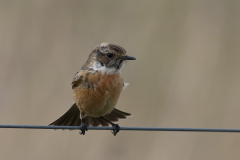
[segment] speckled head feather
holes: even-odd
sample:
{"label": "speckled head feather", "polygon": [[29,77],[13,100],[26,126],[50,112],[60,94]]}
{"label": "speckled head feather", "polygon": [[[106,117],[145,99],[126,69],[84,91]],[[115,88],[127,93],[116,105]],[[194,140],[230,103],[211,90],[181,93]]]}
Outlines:
{"label": "speckled head feather", "polygon": [[124,48],[114,44],[109,44],[109,47],[113,52],[126,55],[126,50]]}
{"label": "speckled head feather", "polygon": [[130,60],[132,59],[127,59],[131,56],[127,56],[126,51],[124,48],[114,44],[109,44],[104,42],[96,46],[95,48],[89,56],[89,57],[82,69],[87,69],[100,70],[106,73],[115,73],[119,72],[124,65],[126,60]]}

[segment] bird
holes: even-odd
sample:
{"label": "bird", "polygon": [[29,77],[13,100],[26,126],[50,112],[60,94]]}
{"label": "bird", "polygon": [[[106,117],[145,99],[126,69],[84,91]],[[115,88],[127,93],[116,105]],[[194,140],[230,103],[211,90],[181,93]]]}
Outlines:
{"label": "bird", "polygon": [[127,55],[126,50],[122,47],[115,44],[111,44],[103,42],[95,47],[90,54],[85,64],[81,68],[75,75],[71,83],[73,92],[74,102],[70,109],[64,114],[59,118],[49,125],[62,126],[80,126],[80,134],[85,135],[88,126],[109,126],[110,123],[113,127],[112,132],[114,136],[119,132],[120,126],[114,123],[120,119],[124,119],[127,117],[132,116],[132,114],[127,112],[122,111],[116,108],[115,107],[122,91],[129,83],[125,83],[121,74],[121,69],[125,66],[126,61],[131,60],[136,60],[136,58]]}

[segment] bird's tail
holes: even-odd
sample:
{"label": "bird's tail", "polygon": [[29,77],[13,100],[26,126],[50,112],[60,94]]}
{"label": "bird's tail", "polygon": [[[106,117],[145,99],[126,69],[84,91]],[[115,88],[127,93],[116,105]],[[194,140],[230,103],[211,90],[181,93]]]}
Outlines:
{"label": "bird's tail", "polygon": [[[78,108],[75,103],[74,103],[68,111],[59,118],[50,124],[50,125],[61,126],[80,126],[81,124],[80,114],[80,110]],[[127,119],[125,118],[132,115],[132,114],[125,112],[122,111],[115,108],[114,109],[111,113],[104,116],[102,117],[104,117],[110,121],[115,122],[119,120],[120,119]],[[108,126],[109,124],[101,118],[92,117],[86,116],[88,117],[83,118],[83,123],[87,125],[88,126],[97,126],[101,125],[104,126]]]}

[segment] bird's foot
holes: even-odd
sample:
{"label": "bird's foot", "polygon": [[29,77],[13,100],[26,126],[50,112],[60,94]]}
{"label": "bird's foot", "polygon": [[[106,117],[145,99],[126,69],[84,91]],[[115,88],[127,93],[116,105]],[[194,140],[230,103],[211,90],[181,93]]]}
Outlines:
{"label": "bird's foot", "polygon": [[84,135],[85,135],[85,131],[88,131],[87,125],[83,123],[82,123],[80,127],[81,132],[79,132],[79,134]]}
{"label": "bird's foot", "polygon": [[120,130],[120,126],[118,124],[114,124],[112,125],[113,129],[112,132],[115,137],[116,135],[119,131]]}

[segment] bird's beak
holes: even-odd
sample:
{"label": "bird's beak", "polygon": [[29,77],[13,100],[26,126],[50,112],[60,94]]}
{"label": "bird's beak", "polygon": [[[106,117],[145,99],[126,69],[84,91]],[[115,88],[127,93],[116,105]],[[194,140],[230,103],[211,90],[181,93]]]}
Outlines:
{"label": "bird's beak", "polygon": [[126,56],[125,55],[124,60],[136,60],[136,58],[130,56]]}

